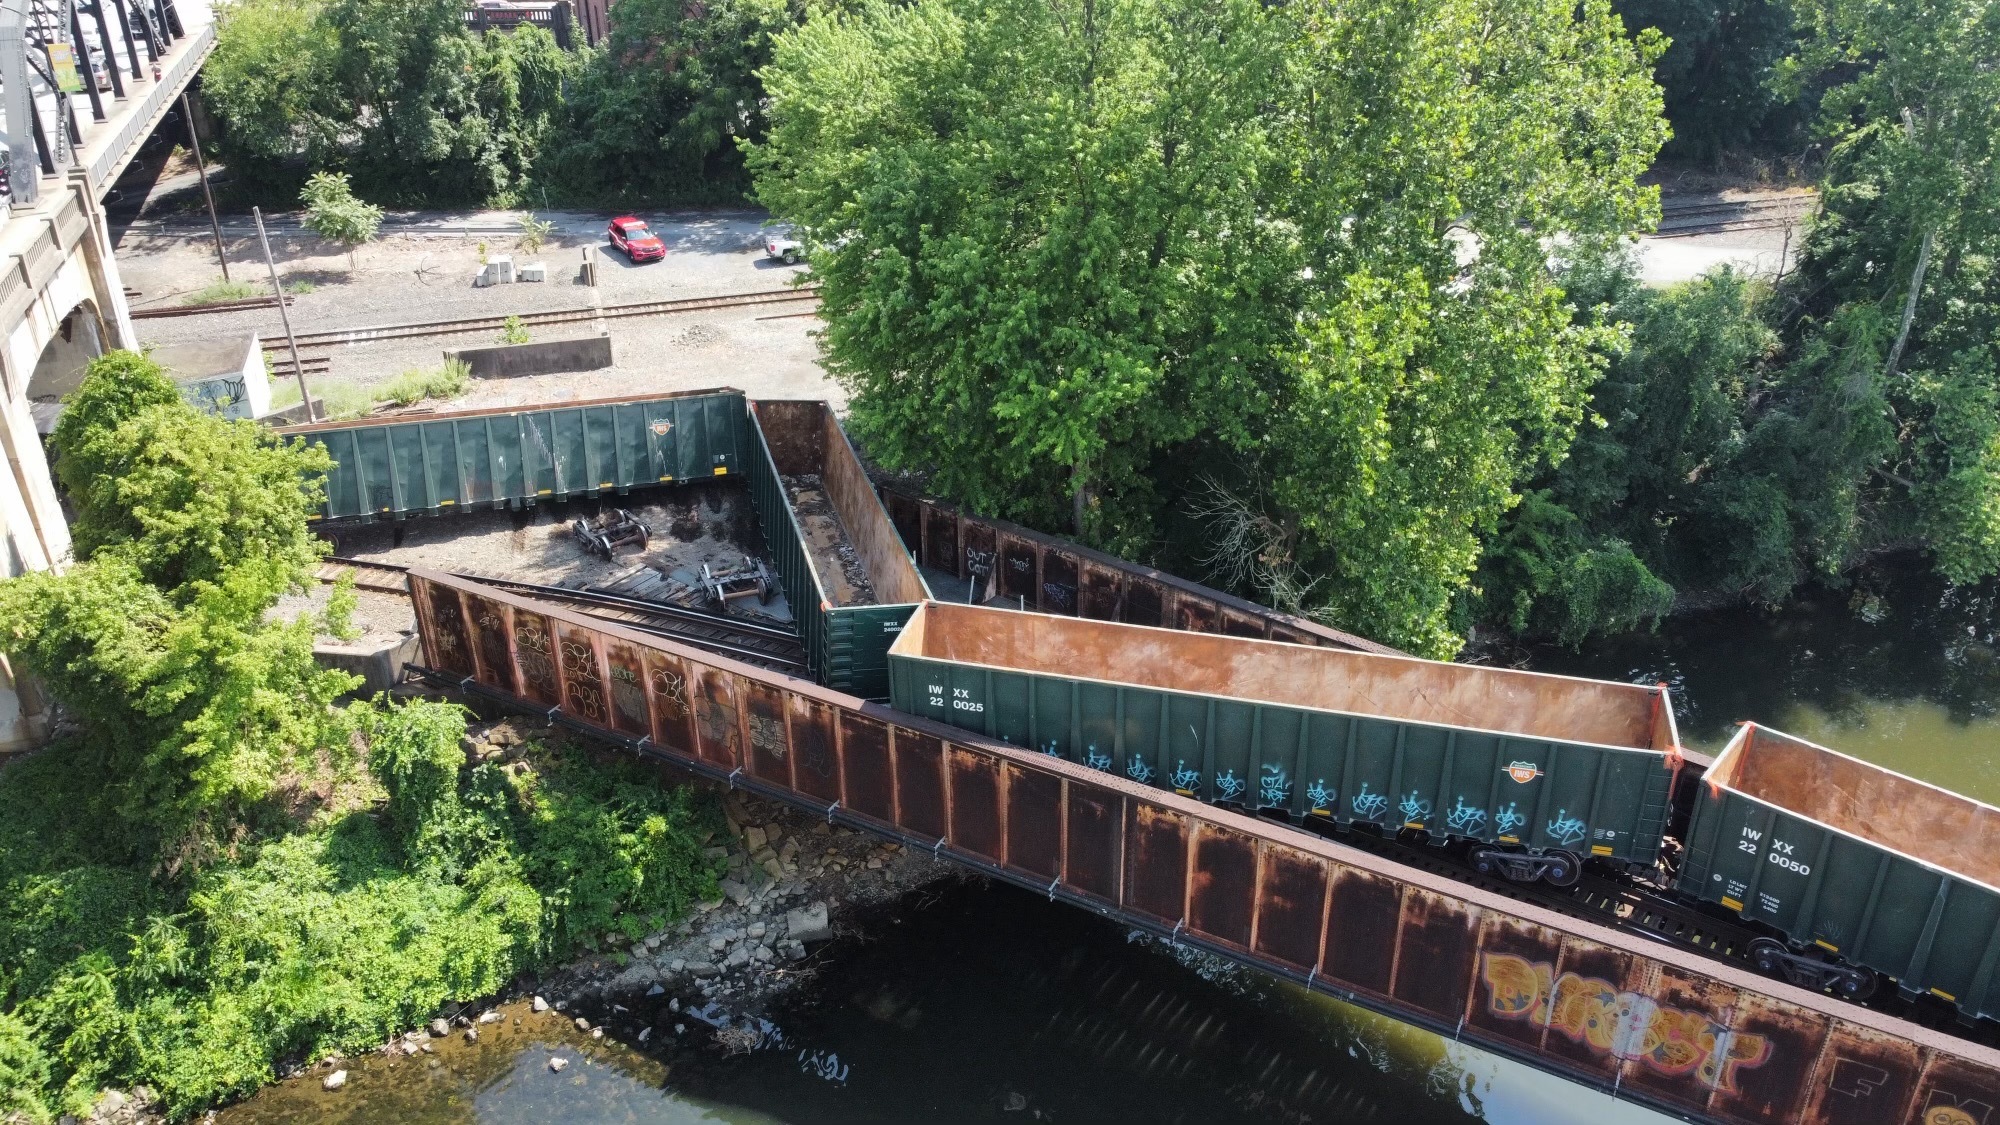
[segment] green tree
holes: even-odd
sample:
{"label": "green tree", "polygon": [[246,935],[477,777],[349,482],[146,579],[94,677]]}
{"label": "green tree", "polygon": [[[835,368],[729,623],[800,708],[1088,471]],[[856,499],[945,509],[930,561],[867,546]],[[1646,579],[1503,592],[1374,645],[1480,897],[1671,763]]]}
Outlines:
{"label": "green tree", "polygon": [[1674,133],[1664,155],[1694,162],[1713,163],[1730,154],[1753,153],[1771,154],[1804,140],[1811,110],[1800,98],[1784,96],[1772,85],[1777,66],[1795,47],[1791,0],[1617,0],[1615,7],[1628,29],[1658,29],[1671,43],[1658,60],[1656,77],[1664,92],[1664,109]]}
{"label": "green tree", "polygon": [[322,237],[345,247],[350,257],[350,272],[356,270],[355,250],[375,238],[383,218],[382,209],[355,197],[346,174],[319,172],[310,177],[299,197],[305,208],[304,225]]}
{"label": "green tree", "polygon": [[1188,462],[1241,463],[1267,508],[1253,515],[1290,554],[1308,610],[1429,654],[1454,650],[1446,615],[1520,480],[1560,454],[1578,422],[1610,328],[1575,321],[1547,262],[1551,237],[1581,252],[1650,221],[1654,197],[1635,183],[1663,140],[1658,91],[1646,76],[1658,36],[1630,41],[1603,3],[1443,0],[1292,7],[1121,0],[1035,5],[1013,0],[923,0],[815,15],[780,40],[767,70],[771,138],[749,150],[759,197],[814,240],[829,367],[854,391],[854,417],[873,454],[892,467],[929,469],[933,486],[980,509],[1071,528],[1100,545],[1148,550],[1170,497],[1154,489]]}

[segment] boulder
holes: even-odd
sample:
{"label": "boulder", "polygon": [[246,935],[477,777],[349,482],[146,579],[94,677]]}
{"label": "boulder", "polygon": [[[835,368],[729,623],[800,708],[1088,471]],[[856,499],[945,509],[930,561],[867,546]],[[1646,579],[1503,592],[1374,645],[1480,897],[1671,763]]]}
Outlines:
{"label": "boulder", "polygon": [[538,995],[533,997],[531,1004],[531,1010],[536,1013],[546,1012],[549,1006],[546,1000],[542,997]]}
{"label": "boulder", "polygon": [[743,833],[746,847],[753,854],[766,847],[768,838],[765,830],[761,827],[753,825],[745,828]]}
{"label": "boulder", "polygon": [[551,1072],[561,1072],[570,1064],[566,1058],[558,1056],[550,1058],[548,1065]]}
{"label": "boulder", "polygon": [[329,1091],[340,1090],[348,1081],[348,1071],[341,1069],[333,1072],[325,1077],[322,1082],[323,1089]]}
{"label": "boulder", "polygon": [[823,901],[817,901],[800,908],[791,909],[786,915],[786,930],[792,939],[802,943],[828,940],[833,936],[829,925],[827,904]]}
{"label": "boulder", "polygon": [[442,1018],[437,1018],[432,1020],[428,1026],[429,1033],[436,1038],[443,1038],[449,1034],[450,1028],[448,1021]]}
{"label": "boulder", "polygon": [[750,897],[750,889],[746,883],[735,879],[723,879],[720,884],[722,892],[726,898],[740,906],[747,905]]}

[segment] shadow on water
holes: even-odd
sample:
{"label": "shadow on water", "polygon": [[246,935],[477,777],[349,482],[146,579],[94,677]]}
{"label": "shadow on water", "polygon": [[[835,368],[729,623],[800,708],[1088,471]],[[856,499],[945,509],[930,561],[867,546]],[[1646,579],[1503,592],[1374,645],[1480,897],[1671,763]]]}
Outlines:
{"label": "shadow on water", "polygon": [[[1496,1122],[1505,1125],[1593,1125],[1660,1119],[1581,1088],[1269,978],[1133,940],[1114,924],[1011,888],[961,884],[911,897],[823,959],[816,979],[754,1026],[762,1041],[749,1053],[726,1054],[706,1025],[717,1014],[672,1007],[674,996],[612,998],[593,1016],[613,1037],[594,1043],[573,1028],[571,1013],[531,1013],[517,1003],[469,1045],[457,1031],[430,1055],[355,1060],[347,1089],[326,1094],[315,1076],[278,1085],[222,1115],[218,1125],[262,1125],[282,1121],[454,1123],[595,1123],[932,1121],[1222,1123]],[[548,1069],[554,1056],[569,1060],[560,1073]]]}
{"label": "shadow on water", "polygon": [[1666,682],[1675,690],[1682,738],[1693,748],[1718,750],[1738,720],[1758,721],[1992,803],[2000,803],[2000,656],[1996,651],[2000,589],[1991,582],[1969,587],[1949,587],[1914,558],[1880,568],[1852,589],[1811,591],[1776,612],[1736,608],[1669,619],[1656,633],[1623,636],[1587,645],[1580,653],[1547,646],[1533,650],[1529,666],[1536,670],[1645,683]]}

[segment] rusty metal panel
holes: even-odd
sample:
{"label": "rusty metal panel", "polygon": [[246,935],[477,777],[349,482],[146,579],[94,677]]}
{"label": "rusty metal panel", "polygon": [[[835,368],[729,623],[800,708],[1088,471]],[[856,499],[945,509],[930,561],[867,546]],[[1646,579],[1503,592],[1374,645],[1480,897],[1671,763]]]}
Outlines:
{"label": "rusty metal panel", "polygon": [[1481,913],[1456,898],[1413,887],[1405,892],[1402,902],[1402,921],[1395,961],[1395,973],[1391,992],[1396,998],[1445,1021],[1455,1020],[1463,1014],[1471,974],[1439,971],[1440,966],[1470,966],[1476,962]]}
{"label": "rusty metal panel", "polygon": [[773,685],[744,680],[737,684],[748,744],[747,769],[754,776],[789,786],[793,785],[790,749],[791,739],[788,731],[785,699],[779,689]]}
{"label": "rusty metal panel", "polygon": [[1122,800],[1115,794],[1095,787],[1070,785],[1066,794],[1065,844],[1063,876],[1065,885],[1110,904],[1118,902],[1122,870],[1122,841],[1123,827]]}
{"label": "rusty metal panel", "polygon": [[1228,635],[1257,638],[1264,638],[1267,630],[1264,619],[1226,607],[1220,607],[1219,614],[1222,632]]}
{"label": "rusty metal panel", "polygon": [[1487,915],[1465,1017],[1467,1026],[1530,1050],[1541,1050],[1547,1037],[1549,1003],[1557,966],[1561,963],[1564,935],[1557,930],[1491,914]]}
{"label": "rusty metal panel", "polygon": [[609,727],[608,704],[604,687],[604,678],[595,647],[597,632],[587,627],[559,621],[557,628],[562,704],[565,710],[595,725]]}
{"label": "rusty metal panel", "polygon": [[1919,1082],[1914,1101],[1915,1111],[1908,1119],[1913,1125],[1990,1125],[2000,1118],[1994,1107],[2000,1106],[2000,1072],[1941,1054],[1933,1055]]}
{"label": "rusty metal panel", "polygon": [[950,838],[954,846],[976,853],[997,863],[1005,861],[1005,831],[998,760],[949,745],[946,749],[949,803],[951,809]]}
{"label": "rusty metal panel", "polygon": [[1194,857],[1189,866],[1188,921],[1191,930],[1245,950],[1250,947],[1257,892],[1257,842],[1247,834],[1205,824],[1196,835]]}
{"label": "rusty metal panel", "polygon": [[517,608],[513,616],[513,644],[523,694],[534,702],[548,706],[560,705],[561,693],[552,623],[546,615]]}
{"label": "rusty metal panel", "polygon": [[1037,545],[1031,541],[1003,533],[998,538],[999,557],[997,567],[999,595],[1010,599],[1025,600],[1025,604],[1040,608],[1039,573],[1039,556]]}
{"label": "rusty metal panel", "polygon": [[[997,557],[997,533],[991,526],[975,523],[963,523],[960,528],[962,548],[959,554],[959,577],[971,578],[971,564],[975,553],[988,558],[987,565],[992,565],[992,560]],[[980,590],[974,601],[983,601],[989,594],[987,590]],[[988,583],[990,587],[992,580],[989,572]]]}
{"label": "rusty metal panel", "polygon": [[1400,914],[1400,888],[1392,879],[1342,864],[1333,868],[1331,902],[1320,968],[1322,975],[1344,982],[1354,989],[1385,995],[1389,993]]}
{"label": "rusty metal panel", "polygon": [[425,645],[426,655],[435,667],[461,675],[472,675],[475,670],[474,659],[463,608],[458,590],[441,586],[432,586],[423,602],[429,609]]}
{"label": "rusty metal panel", "polygon": [[1818,1071],[1800,1105],[1799,1120],[1820,1125],[1869,1125],[1901,1121],[1914,1104],[1913,1097],[1922,1066],[1921,1051],[1912,1043],[1839,1020],[1832,1028],[1818,1060]]}
{"label": "rusty metal panel", "polygon": [[1326,864],[1306,853],[1269,841],[1263,843],[1253,950],[1302,971],[1311,971],[1317,964],[1329,882]]}
{"label": "rusty metal panel", "polygon": [[[1615,992],[1595,987],[1578,990],[1576,1003],[1566,1009],[1560,994],[1555,1008],[1559,1019],[1568,1011],[1572,1033],[1597,1051],[1624,1059],[1623,1085],[1648,1091],[1655,1099],[1703,1112],[1718,1085],[1733,1084],[1739,1067],[1766,1065],[1771,1045],[1763,1039],[1731,1035],[1742,996],[1738,990],[1711,978],[1703,979],[1671,966],[1660,966],[1649,986]],[[1626,1019],[1644,1019],[1646,1030],[1658,1036],[1670,1029],[1677,1030],[1676,1040],[1707,1035],[1719,1044],[1713,1051],[1651,1053],[1620,1040],[1618,1012],[1636,1005],[1643,1013]]]}
{"label": "rusty metal panel", "polygon": [[682,661],[668,653],[650,647],[645,650],[646,685],[651,703],[653,723],[651,737],[658,744],[691,758],[698,756],[687,689],[688,675]]}
{"label": "rusty metal panel", "polygon": [[900,538],[913,557],[922,557],[922,516],[923,506],[921,501],[904,493],[884,488],[877,490]]}
{"label": "rusty metal panel", "polygon": [[1126,908],[1178,926],[1185,921],[1190,821],[1162,806],[1148,801],[1128,800],[1127,805],[1125,884],[1123,899]]}
{"label": "rusty metal panel", "polygon": [[798,790],[826,804],[842,801],[846,796],[843,784],[841,761],[834,731],[837,712],[826,704],[793,692],[786,692],[792,747],[793,784]]}
{"label": "rusty metal panel", "polygon": [[1079,572],[1078,614],[1083,617],[1109,621],[1119,621],[1121,575],[1116,569],[1086,560],[1081,561]]}
{"label": "rusty metal panel", "polygon": [[893,739],[897,794],[897,822],[906,830],[935,840],[946,836],[950,822],[943,779],[943,743],[934,736],[897,728]]}
{"label": "rusty metal panel", "polygon": [[473,647],[479,682],[510,693],[516,692],[514,664],[510,641],[512,608],[502,603],[468,593],[462,599],[469,612],[471,630],[475,638]]}
{"label": "rusty metal panel", "polygon": [[743,764],[739,748],[739,730],[737,704],[734,693],[734,677],[720,670],[690,662],[694,692],[694,714],[699,758],[713,765],[733,769]]}
{"label": "rusty metal panel", "polygon": [[958,539],[958,520],[955,513],[927,504],[924,511],[924,564],[947,573],[958,573],[959,558]]}
{"label": "rusty metal panel", "polygon": [[1008,865],[1051,881],[1061,874],[1063,817],[1062,813],[1063,781],[1058,775],[1009,764],[1004,767],[1006,796],[1006,861]]}
{"label": "rusty metal panel", "polygon": [[1802,1092],[1813,1087],[1828,1029],[1824,1021],[1813,1018],[1793,1004],[1767,996],[1745,993],[1731,1015],[1727,1032],[1698,1017],[1678,1017],[1656,1010],[1638,1046],[1642,1065],[1690,1076],[1713,1088],[1707,1113],[1721,1120],[1752,1123],[1781,1119],[1799,1108]]}
{"label": "rusty metal panel", "polygon": [[1217,632],[1216,608],[1213,604],[1183,592],[1176,595],[1169,627],[1185,631],[1210,633]]}
{"label": "rusty metal panel", "polygon": [[1078,566],[1076,558],[1061,551],[1049,550],[1044,553],[1042,560],[1040,592],[1041,611],[1045,613],[1072,616],[1076,615],[1078,603]]}
{"label": "rusty metal panel", "polygon": [[1125,623],[1162,628],[1166,624],[1165,605],[1166,597],[1163,588],[1158,584],[1141,576],[1133,575],[1127,579],[1122,618]]}
{"label": "rusty metal panel", "polygon": [[[845,804],[857,812],[886,823],[896,823],[896,795],[894,770],[887,729],[883,724],[840,711],[838,715],[840,759]],[[795,696],[795,704],[809,706],[818,714],[831,715],[833,710]],[[794,706],[794,731],[798,730],[799,706]],[[805,776],[807,759],[801,754],[801,777]]]}
{"label": "rusty metal panel", "polygon": [[[1614,1056],[1587,1018],[1593,1010],[1589,1004],[1624,995],[1649,995],[1651,963],[1641,963],[1597,943],[1565,935],[1559,955],[1551,967],[1539,1013],[1532,1020],[1547,1031],[1542,1047],[1544,1054],[1564,1060],[1578,1070],[1608,1080],[1616,1077],[1624,1061]],[[1542,962],[1536,964],[1537,976],[1545,974]]]}
{"label": "rusty metal panel", "polygon": [[[635,644],[607,638],[604,650],[607,671],[611,721],[616,730],[635,736],[649,736],[652,732],[651,710],[645,684],[645,671],[641,651]],[[485,642],[485,631],[482,627],[482,646]]]}

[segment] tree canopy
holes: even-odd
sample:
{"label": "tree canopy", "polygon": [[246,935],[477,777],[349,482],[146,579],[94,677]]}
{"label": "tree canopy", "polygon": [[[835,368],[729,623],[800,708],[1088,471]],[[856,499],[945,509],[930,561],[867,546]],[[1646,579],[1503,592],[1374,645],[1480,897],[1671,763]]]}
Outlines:
{"label": "tree canopy", "polygon": [[1072,528],[1098,544],[1150,556],[1196,465],[1253,499],[1276,569],[1306,573],[1300,607],[1430,654],[1453,650],[1448,608],[1522,476],[1562,451],[1579,420],[1607,329],[1575,320],[1549,264],[1551,246],[1594,246],[1648,221],[1654,201],[1636,182],[1665,136],[1648,70],[1658,39],[1628,40],[1606,6],[1519,0],[1288,6],[1155,0],[923,0],[816,13],[779,40],[765,78],[770,138],[748,148],[759,198],[815,241],[829,367],[854,393],[854,419],[873,455],[982,510]]}

